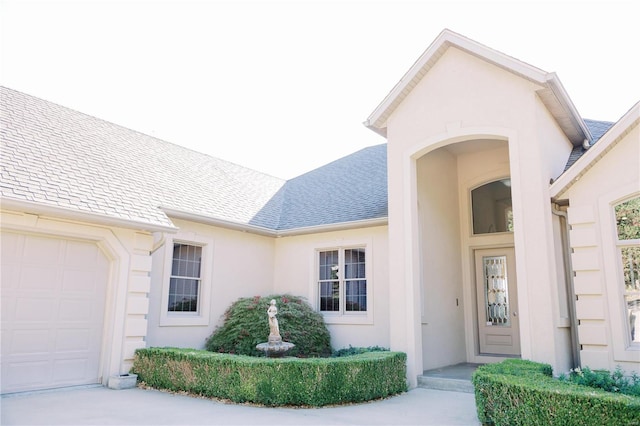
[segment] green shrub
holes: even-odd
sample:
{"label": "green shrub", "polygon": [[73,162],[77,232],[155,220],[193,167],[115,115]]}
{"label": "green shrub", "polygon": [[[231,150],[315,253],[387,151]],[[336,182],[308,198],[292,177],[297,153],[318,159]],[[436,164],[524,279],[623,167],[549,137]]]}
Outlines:
{"label": "green shrub", "polygon": [[560,376],[560,380],[566,380],[576,384],[597,388],[610,392],[619,392],[623,394],[640,396],[640,376],[634,371],[630,377],[626,376],[619,366],[612,374],[607,370],[592,370],[588,367],[580,368],[572,369],[568,377],[564,375]]}
{"label": "green shrub", "polygon": [[352,347],[351,344],[348,348],[344,348],[337,350],[332,351],[332,357],[340,357],[361,354],[368,352],[389,351],[389,349],[377,346],[363,347]]}
{"label": "green shrub", "polygon": [[313,310],[311,306],[301,297],[286,294],[282,295],[272,295],[264,297],[242,298],[233,303],[224,314],[224,323],[207,340],[205,344],[206,349],[213,352],[257,356],[264,356],[264,353],[259,351],[255,348],[257,344],[267,341],[269,334],[268,318],[266,312],[271,299],[275,299],[277,303],[279,328],[282,339],[296,345],[287,355],[303,357],[328,357],[331,353],[330,336],[321,314]]}
{"label": "green shrub", "polygon": [[406,391],[406,354],[398,352],[370,352],[349,357],[331,358],[267,358],[225,354],[187,349],[164,348],[137,349],[132,370],[143,383],[154,388],[188,392],[197,395],[227,399],[239,403],[248,402],[273,406],[320,406],[372,400]]}
{"label": "green shrub", "polygon": [[500,363],[481,366],[475,372],[472,380],[474,385],[478,418],[484,424],[509,425],[640,425],[640,397],[612,393],[552,378],[551,366],[524,360],[509,359]]}

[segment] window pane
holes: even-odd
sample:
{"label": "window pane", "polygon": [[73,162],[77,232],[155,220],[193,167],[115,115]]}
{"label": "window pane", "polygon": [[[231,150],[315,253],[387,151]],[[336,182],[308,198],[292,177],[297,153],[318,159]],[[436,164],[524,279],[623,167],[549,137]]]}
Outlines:
{"label": "window pane", "polygon": [[638,197],[620,204],[615,207],[618,238],[620,240],[627,240],[640,239],[640,197]]}
{"label": "window pane", "polygon": [[632,292],[636,291],[640,292],[640,247],[623,247],[620,252],[622,261],[625,292]]}
{"label": "window pane", "polygon": [[345,303],[346,301],[345,309],[346,311],[355,312],[361,312],[366,311],[367,307],[366,298],[366,280],[357,280],[353,281],[346,281],[346,296]]}
{"label": "window pane", "polygon": [[513,220],[511,190],[511,183],[510,179],[504,179],[483,185],[471,191],[472,201],[473,229],[473,234],[481,234],[501,232],[513,232]]}
{"label": "window pane", "polygon": [[174,249],[172,267],[172,276],[187,277],[200,278],[201,268],[202,247],[182,244],[174,244]]}
{"label": "window pane", "polygon": [[337,279],[338,267],[339,260],[338,259],[338,250],[333,251],[319,252],[319,279],[322,280]]}
{"label": "window pane", "polygon": [[170,282],[168,310],[174,312],[197,312],[197,305],[199,280],[178,278],[171,278]]}
{"label": "window pane", "polygon": [[345,251],[345,279],[360,278],[365,278],[365,249],[349,249]]}
{"label": "window pane", "polygon": [[339,306],[340,302],[339,295],[339,281],[333,281],[329,282],[324,282],[320,283],[320,311],[339,311],[340,307]]}
{"label": "window pane", "polygon": [[637,293],[625,296],[625,299],[629,324],[630,335],[632,343],[640,343],[640,292],[635,292]]}

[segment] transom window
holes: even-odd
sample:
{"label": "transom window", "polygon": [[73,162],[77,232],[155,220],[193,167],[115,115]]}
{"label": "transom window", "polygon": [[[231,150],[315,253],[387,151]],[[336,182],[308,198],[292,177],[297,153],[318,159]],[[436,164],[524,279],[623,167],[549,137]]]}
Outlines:
{"label": "transom window", "polygon": [[615,206],[618,254],[622,268],[623,284],[623,293],[630,343],[640,344],[640,196]]}
{"label": "transom window", "polygon": [[366,248],[346,248],[318,252],[318,276],[319,310],[324,313],[335,313],[339,314],[348,313],[367,312]]}
{"label": "transom window", "polygon": [[513,232],[513,218],[511,188],[511,179],[502,179],[481,186],[471,191],[473,224],[473,234],[482,234],[504,232]]}
{"label": "transom window", "polygon": [[202,247],[180,243],[174,243],[168,300],[168,312],[198,312],[201,280]]}

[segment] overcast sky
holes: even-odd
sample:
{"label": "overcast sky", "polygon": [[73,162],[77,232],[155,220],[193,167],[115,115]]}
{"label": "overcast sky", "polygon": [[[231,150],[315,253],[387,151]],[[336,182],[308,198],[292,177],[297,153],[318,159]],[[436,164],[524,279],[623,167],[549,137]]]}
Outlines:
{"label": "overcast sky", "polygon": [[0,84],[193,149],[282,178],[291,178],[369,145],[384,143],[384,139],[361,124],[445,27],[546,71],[556,72],[583,118],[615,121],[640,99],[640,1],[515,1],[493,2],[471,1],[251,1],[16,1],[2,0]]}

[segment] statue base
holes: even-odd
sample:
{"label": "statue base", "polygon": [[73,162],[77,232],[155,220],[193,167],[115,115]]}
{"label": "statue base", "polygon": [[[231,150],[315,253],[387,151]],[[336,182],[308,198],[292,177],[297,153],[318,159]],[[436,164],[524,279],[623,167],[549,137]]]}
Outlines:
{"label": "statue base", "polygon": [[295,346],[293,343],[285,342],[278,336],[276,341],[275,337],[272,341],[271,335],[269,338],[269,342],[261,343],[256,346],[256,350],[257,349],[265,353],[266,356],[272,358],[282,357]]}

